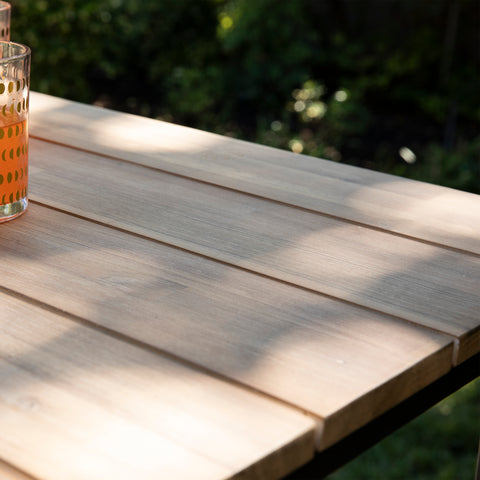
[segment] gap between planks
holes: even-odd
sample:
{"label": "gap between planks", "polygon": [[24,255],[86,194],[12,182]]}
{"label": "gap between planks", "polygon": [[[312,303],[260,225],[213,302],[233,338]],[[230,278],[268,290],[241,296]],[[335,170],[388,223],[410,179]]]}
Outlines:
{"label": "gap between planks", "polygon": [[[96,219],[35,200],[29,199],[30,202],[39,206],[72,216],[81,220],[93,223],[106,228],[110,228],[119,232],[159,244],[203,258],[226,266],[237,270],[242,271],[276,282],[329,299],[373,313],[387,316],[394,319],[437,333],[450,337],[453,341],[454,345],[452,359],[452,368],[458,364],[458,356],[460,341],[459,337],[455,336],[440,329],[419,323],[413,320],[377,309],[346,299],[323,292],[316,289],[294,283],[287,280],[270,275],[232,263],[171,243],[164,241],[133,231],[124,228],[111,223]],[[0,286],[0,290],[4,288]]]}
{"label": "gap between planks", "polygon": [[[243,339],[240,337],[239,342],[234,342],[239,346],[244,346],[247,348],[246,352],[250,352],[250,347],[254,347],[255,355],[267,353],[267,360],[264,369],[260,369],[260,375],[256,378],[256,373],[243,375],[240,371],[235,370],[236,361],[235,356],[226,358],[226,364],[225,368],[220,367],[220,374],[229,378],[233,378],[241,384],[247,383],[257,389],[261,390],[262,392],[266,390],[269,394],[282,399],[290,404],[299,405],[302,411],[314,412],[320,417],[327,419],[331,419],[329,424],[334,425],[328,428],[334,432],[330,434],[330,440],[339,434],[335,433],[338,425],[340,429],[340,433],[346,432],[351,424],[352,416],[354,413],[360,424],[365,415],[369,418],[377,408],[381,410],[385,399],[389,404],[395,401],[399,394],[403,395],[404,390],[415,389],[419,382],[424,384],[420,378],[425,378],[425,386],[434,379],[433,376],[438,374],[440,369],[444,372],[451,370],[451,364],[453,345],[452,336],[442,335],[443,339],[437,338],[435,341],[434,337],[439,334],[421,328],[410,326],[406,323],[391,318],[387,316],[381,315],[383,318],[378,318],[380,315],[367,312],[362,312],[358,307],[356,313],[349,309],[354,308],[335,301],[329,300],[317,295],[313,295],[308,292],[303,292],[300,290],[293,289],[288,285],[283,285],[280,283],[269,280],[273,296],[269,296],[266,300],[267,305],[272,305],[273,300],[277,306],[277,301],[290,296],[295,297],[295,302],[290,304],[286,303],[287,310],[289,314],[282,316],[280,307],[277,311],[268,309],[268,313],[275,313],[279,316],[279,320],[283,328],[292,326],[295,328],[304,324],[308,327],[310,324],[309,320],[313,319],[312,314],[314,314],[316,319],[319,313],[324,312],[327,314],[327,318],[337,318],[334,313],[341,313],[346,315],[345,320],[356,321],[359,317],[368,321],[371,317],[375,325],[380,326],[379,331],[386,332],[380,325],[383,320],[393,327],[393,332],[398,332],[400,335],[400,345],[404,342],[408,342],[403,345],[407,350],[396,349],[391,364],[393,370],[380,372],[379,375],[370,376],[370,371],[375,370],[376,361],[372,362],[376,357],[383,358],[389,354],[385,348],[385,344],[384,339],[393,337],[380,337],[378,347],[374,348],[375,353],[373,355],[367,355],[368,358],[366,363],[359,362],[364,366],[362,368],[365,374],[365,381],[359,379],[358,382],[352,377],[353,389],[347,388],[343,381],[341,382],[335,381],[335,376],[332,378],[329,373],[332,366],[334,371],[340,372],[340,378],[347,378],[349,376],[347,371],[346,377],[344,375],[345,370],[337,365],[343,362],[335,362],[338,354],[343,355],[337,347],[345,345],[345,341],[337,342],[337,339],[342,338],[345,332],[341,321],[339,326],[330,330],[328,321],[321,322],[317,325],[324,325],[327,331],[325,336],[320,329],[317,336],[317,329],[312,329],[311,333],[317,339],[314,343],[318,345],[318,341],[325,339],[333,341],[333,347],[322,350],[323,354],[316,355],[317,349],[313,349],[313,345],[308,340],[305,349],[305,354],[302,356],[304,360],[320,360],[311,365],[314,366],[313,375],[301,373],[304,367],[303,362],[296,362],[296,352],[294,355],[290,354],[288,349],[285,355],[276,356],[275,349],[263,348],[262,339],[268,338],[269,332],[267,328],[264,336],[260,336],[260,342],[257,346],[255,338],[248,334],[248,339]],[[228,298],[233,300],[233,308],[227,311],[217,307],[219,298],[223,298],[223,295],[217,296],[213,295],[213,304],[207,301],[204,305],[205,298],[208,294],[208,282],[203,282],[203,280],[210,279],[212,275],[216,278],[221,278],[217,276],[219,271],[228,270],[225,266],[219,263],[205,260],[198,256],[178,251],[169,247],[162,245],[130,235],[126,235],[122,232],[119,232],[114,229],[109,228],[76,218],[76,217],[57,212],[48,208],[32,205],[33,212],[37,214],[29,219],[33,222],[31,226],[34,232],[37,227],[40,241],[37,248],[38,259],[41,259],[44,254],[48,255],[59,247],[58,253],[63,252],[62,244],[70,251],[72,250],[67,246],[79,245],[83,248],[89,246],[95,249],[95,246],[101,247],[100,252],[105,248],[109,249],[113,244],[122,251],[125,246],[127,255],[124,257],[127,261],[125,264],[123,261],[118,265],[122,272],[124,266],[128,272],[132,268],[143,263],[134,260],[138,256],[135,254],[133,259],[129,258],[128,252],[136,252],[145,251],[148,258],[160,260],[158,264],[159,268],[162,264],[162,271],[166,276],[162,274],[162,278],[173,281],[175,285],[187,287],[187,292],[189,291],[188,288],[192,286],[192,280],[199,279],[202,288],[198,290],[194,288],[190,289],[192,292],[191,299],[194,302],[186,302],[189,306],[191,313],[198,313],[195,304],[201,299],[200,307],[207,305],[208,309],[213,308],[213,322],[218,321],[224,322],[224,314],[227,313],[228,326],[234,327],[233,331],[242,334],[242,331],[237,329],[236,324],[240,325],[236,318],[236,313],[240,307],[240,312],[249,313],[254,313],[246,309],[241,309],[244,304],[242,299],[247,298],[253,299],[252,294],[256,296],[259,289],[267,280],[254,274],[249,273],[238,270],[231,269],[232,279],[239,283],[240,290],[238,291],[226,288],[225,292]],[[53,301],[51,294],[51,287],[55,287],[59,278],[56,274],[52,275],[57,267],[61,267],[66,266],[62,260],[58,263],[54,261],[53,263],[47,262],[46,265],[51,266],[54,270],[48,267],[45,272],[47,276],[44,279],[47,290],[41,288],[30,288],[39,282],[35,282],[35,277],[30,277],[25,291],[22,285],[21,278],[13,283],[14,286],[7,285],[7,287],[22,293],[27,296],[38,299],[47,304],[52,304],[57,308],[63,311],[68,311],[80,318],[86,318],[99,321],[107,328],[112,328],[117,331],[121,331],[129,337],[133,337],[138,339],[142,342],[153,344],[160,351],[166,350],[178,356],[188,359],[196,364],[198,363],[205,366],[208,369],[219,371],[218,363],[216,359],[215,353],[222,353],[222,349],[217,350],[215,346],[218,339],[223,346],[228,346],[229,342],[223,342],[221,332],[218,336],[212,331],[214,343],[209,340],[210,336],[207,329],[215,328],[215,323],[208,322],[205,338],[200,339],[198,352],[191,354],[187,343],[181,340],[183,336],[178,343],[174,337],[170,338],[173,342],[172,347],[169,341],[163,341],[162,339],[166,338],[161,332],[155,341],[148,335],[137,335],[136,328],[123,328],[121,324],[117,329],[116,315],[108,315],[108,312],[113,313],[116,311],[112,306],[110,301],[104,304],[106,309],[104,311],[101,307],[102,303],[99,304],[100,310],[98,310],[99,316],[95,315],[91,316],[92,309],[81,307],[85,302],[80,301],[76,307],[75,303],[60,301]],[[298,367],[302,368],[294,377],[291,370],[284,371],[288,379],[275,385],[274,385],[266,379],[270,378],[265,376],[268,372],[265,368],[273,368],[272,374],[275,376],[276,373],[281,374],[286,360],[294,360]],[[319,387],[331,386],[335,388],[339,396],[338,400],[332,401],[318,400],[317,395],[318,387],[315,387],[316,380],[321,380],[322,376],[326,381],[320,383]],[[23,230],[23,237],[30,230],[22,228],[21,221],[18,225],[19,229],[13,227],[12,234],[15,236],[11,237],[14,246],[18,242],[21,249],[17,251],[17,256],[21,251],[27,254],[27,258],[30,257],[24,247],[28,249],[30,245],[25,245],[18,235],[22,235]],[[354,330],[353,343],[351,342],[352,337],[346,334],[346,345],[351,345],[355,351],[355,347],[364,337],[364,332],[359,323],[355,322],[357,326]],[[354,408],[347,416],[347,422],[342,422],[337,416],[333,416],[334,413],[340,410],[339,407],[343,408],[351,404],[354,399]],[[110,278],[111,274],[115,274],[117,271],[116,266],[113,270],[109,268],[105,271],[101,269],[94,273],[92,280],[96,278],[103,284],[103,279]],[[188,277],[191,280],[184,279],[182,274],[179,278],[175,273],[172,277],[168,271],[176,272],[178,267],[183,272],[195,271],[199,269],[204,273],[200,277],[194,274],[192,278]],[[117,265],[116,259],[116,255],[110,256],[105,260],[105,265],[103,262],[101,253],[99,253],[96,264],[108,267],[108,265]],[[52,226],[61,227],[62,223],[67,226],[67,231],[72,233],[65,236],[61,235],[58,242],[52,240],[58,236],[53,232],[57,229]],[[195,317],[187,314],[185,318],[186,322],[184,326],[194,326],[194,330],[199,332],[198,328],[202,331],[202,327],[198,327],[198,320],[193,324],[190,323]],[[373,399],[376,406],[373,409],[368,406],[372,404],[372,399],[365,398],[366,386],[370,389],[374,386],[373,395],[377,400]],[[289,378],[295,384],[299,381],[299,394],[290,395],[291,387],[287,383]],[[98,298],[96,294],[86,296],[86,300],[90,300],[94,303],[86,302],[92,306],[96,304],[96,300],[102,301],[103,296],[100,292]],[[250,325],[255,328],[251,331],[262,334],[262,329],[258,330],[255,326],[259,319],[261,325],[263,316],[253,316],[252,319],[255,323]],[[82,272],[74,268],[72,272],[73,276],[69,275],[66,278],[76,281],[75,279],[80,279]],[[304,305],[307,310],[301,310],[298,320],[294,312],[295,305]],[[8,268],[9,275],[16,275],[16,267],[19,267],[15,263],[11,264],[7,261],[7,264],[14,268]],[[154,306],[145,310],[149,314],[153,314],[152,319],[157,319],[156,311],[156,307]],[[166,313],[172,312],[171,308],[177,308],[176,302],[174,299],[172,303],[167,303],[167,308]],[[168,328],[166,334],[172,336],[172,334],[177,334],[182,331],[175,328]],[[345,350],[344,354],[348,357],[347,359],[353,366],[358,356],[349,356]],[[87,283],[84,290],[84,285],[79,285],[81,288],[80,292],[88,293],[88,285],[94,286],[93,282]],[[76,298],[76,292],[73,298],[67,291],[65,300]],[[326,354],[331,361],[326,363],[327,367],[321,367],[325,364],[322,359],[326,359]],[[208,355],[206,356],[201,353],[204,351],[212,351],[214,356]],[[110,296],[108,288],[104,293],[108,295],[104,298],[116,298]],[[177,299],[181,300],[183,290],[175,289],[181,296]],[[422,370],[425,365],[425,377],[421,375],[419,369]],[[261,302],[254,302],[252,306],[263,306]],[[408,365],[412,365],[412,368],[405,370],[406,361],[408,361]],[[171,257],[175,259],[164,264],[165,259]],[[141,314],[133,317],[143,322]],[[278,322],[274,321],[270,323],[270,327],[275,327]],[[103,316],[110,317],[110,321],[102,321]],[[237,303],[237,293],[241,293],[241,298],[238,299],[241,303]],[[115,293],[115,282],[110,286],[113,288],[112,293]],[[426,358],[425,354],[428,354],[427,365],[423,364]],[[386,381],[388,383],[385,391],[382,386],[384,386]],[[375,338],[375,329],[370,332]],[[371,349],[360,349],[366,353]],[[205,309],[201,307],[200,312],[205,313]],[[369,343],[371,336],[367,336],[367,343]],[[40,224],[33,220],[38,217]],[[148,281],[151,277],[147,276],[144,280]],[[320,373],[321,377],[316,376],[315,372]],[[92,260],[95,261],[94,251],[90,253],[94,255]],[[188,259],[184,265],[182,259]],[[240,364],[245,365],[240,357]],[[412,376],[411,381],[407,381],[409,376]],[[289,320],[292,314],[293,314],[293,321]],[[26,217],[26,222],[28,227],[29,221]],[[323,436],[327,436],[327,431],[325,431]],[[253,282],[253,289],[249,287]],[[295,341],[291,346],[295,348]],[[313,310],[310,309],[309,305],[312,305]],[[325,305],[326,310],[320,306]],[[415,333],[412,329],[419,330]],[[390,379],[394,380],[394,382],[387,381]],[[79,265],[85,265],[82,261]],[[155,285],[163,286],[155,282]],[[439,346],[442,346],[441,350],[438,350]],[[95,269],[94,264],[90,265]],[[134,305],[141,305],[138,302]],[[124,317],[125,321],[129,316]],[[70,271],[67,266],[66,271]],[[149,327],[146,323],[144,327]],[[433,358],[431,353],[435,353]],[[392,372],[396,373],[392,377]],[[332,322],[336,325],[338,322]],[[9,238],[8,234],[5,239]],[[413,337],[410,336],[412,331]],[[150,264],[150,260],[146,261]],[[185,284],[182,280],[186,280]],[[319,318],[323,318],[322,314]],[[110,338],[107,334],[106,338]],[[413,344],[409,343],[413,340]],[[366,381],[367,385],[363,385]],[[144,319],[147,316],[143,315]],[[394,324],[398,325],[395,328]],[[409,345],[413,346],[410,349]],[[89,263],[87,261],[86,267]],[[149,332],[148,329],[144,331]],[[405,332],[406,337],[403,336]],[[262,378],[262,371],[264,376]],[[205,270],[201,267],[204,266]],[[281,299],[279,296],[281,293]],[[259,345],[261,348],[257,348]],[[313,394],[313,396],[307,396]],[[75,232],[79,234],[78,236]],[[300,378],[301,380],[296,380]],[[324,427],[328,430],[326,426]]]}
{"label": "gap between planks", "polygon": [[447,250],[480,258],[480,254],[460,248],[455,247],[399,232],[393,231],[370,224],[345,218],[315,209],[306,207],[289,202],[285,202],[277,199],[230,187],[220,183],[205,180],[153,166],[144,164],[112,155],[62,143],[38,136],[29,134],[29,137],[43,142],[52,144],[104,158],[117,161],[149,170],[203,184],[255,198],[256,198],[302,211],[341,221],[345,223],[392,235],[398,237],[414,241]]}
{"label": "gap between planks", "polygon": [[315,435],[317,441],[323,430],[323,426],[324,418],[297,405],[267,393],[266,392],[217,372],[192,361],[163,349],[156,347],[152,344],[141,341],[130,336],[66,311],[24,294],[0,285],[0,291],[21,301],[55,314],[84,327],[97,332],[103,335],[107,335],[117,340],[142,349],[151,353],[162,356],[175,362],[216,379],[227,383],[292,409],[304,415],[315,422]]}
{"label": "gap between planks", "polygon": [[[63,480],[70,477],[80,479],[93,477],[104,480],[112,468],[120,478],[156,478],[164,468],[171,473],[168,478],[201,478],[236,478],[264,478],[269,478],[285,474],[312,459],[314,427],[312,419],[296,411],[187,367],[164,357],[75,323],[55,313],[47,311],[2,292],[6,315],[2,327],[6,341],[6,354],[2,363],[7,388],[1,398],[5,423],[1,450],[13,464],[22,465],[39,477]],[[253,436],[248,423],[252,414],[257,414],[265,432]],[[14,322],[19,314],[25,318],[25,326]],[[167,456],[158,455],[159,445],[166,448]],[[190,461],[200,470],[191,470]],[[144,405],[141,414],[138,410],[138,404]],[[132,459],[124,462],[125,454]],[[139,469],[137,476],[131,467]],[[175,421],[178,412],[181,422]],[[188,419],[194,419],[192,428]],[[178,471],[187,475],[174,475]]]}

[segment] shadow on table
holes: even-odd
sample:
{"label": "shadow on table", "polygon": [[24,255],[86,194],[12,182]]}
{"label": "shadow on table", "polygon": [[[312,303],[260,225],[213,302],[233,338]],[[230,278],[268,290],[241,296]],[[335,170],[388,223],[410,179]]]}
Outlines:
{"label": "shadow on table", "polygon": [[[92,395],[88,378],[106,370],[126,381],[142,366],[153,372],[158,366],[156,355],[140,355],[146,362],[139,366],[137,357],[104,351],[101,343],[94,347],[84,326],[100,326],[107,333],[114,332],[126,351],[142,346],[181,361],[272,395],[323,418],[414,366],[426,344],[431,352],[445,348],[444,337],[395,318],[388,318],[375,310],[420,322],[448,321],[454,331],[475,320],[478,309],[478,256],[457,255],[448,250],[354,225],[320,214],[152,169],[71,150],[60,164],[51,153],[65,154],[65,147],[44,145],[39,140],[32,142],[32,205],[23,218],[0,227],[0,256],[3,287],[29,298],[40,307],[51,305],[55,313],[66,318],[52,331],[25,318],[19,325],[3,324],[3,331],[17,337],[17,328],[26,329],[32,343],[21,340],[6,354],[0,368],[0,397],[5,401],[34,382],[46,379],[60,385],[79,374],[78,395]],[[168,375],[160,377],[166,389],[171,379],[181,377],[187,371],[172,363]],[[354,428],[376,415],[384,402],[380,398]],[[213,142],[201,155],[218,155],[218,147]],[[77,216],[41,207],[35,203],[61,208]],[[175,162],[175,151],[157,152]],[[69,353],[87,348],[92,354],[76,356]],[[367,185],[357,185],[351,192],[357,194]],[[457,280],[446,282],[447,269]],[[96,391],[98,400],[107,392]],[[92,217],[94,223],[78,217]]]}

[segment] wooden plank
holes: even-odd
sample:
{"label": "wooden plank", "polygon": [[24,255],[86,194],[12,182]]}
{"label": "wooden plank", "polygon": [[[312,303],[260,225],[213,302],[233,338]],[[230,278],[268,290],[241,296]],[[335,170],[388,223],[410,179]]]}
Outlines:
{"label": "wooden plank", "polygon": [[[478,378],[480,374],[480,353],[453,369],[445,375],[392,409],[377,418],[364,427],[357,430],[331,447],[317,454],[313,460],[292,474],[287,476],[285,480],[307,480],[322,479],[358,456],[432,407],[442,400],[453,394],[459,389]],[[386,474],[390,473],[387,467]],[[410,447],[415,448],[416,444]]]}
{"label": "wooden plank", "polygon": [[[314,421],[290,408],[211,377],[154,353],[122,341],[0,292],[0,456],[42,480],[151,479],[165,478],[202,479],[250,478],[255,479],[279,478],[312,458],[314,445]],[[0,463],[0,473],[7,471]]]}
{"label": "wooden plank", "polygon": [[461,253],[382,232],[224,189],[37,140],[31,140],[31,199],[199,253],[225,262],[417,323],[459,338],[459,357],[454,361],[463,361],[480,349],[480,257]]}
{"label": "wooden plank", "polygon": [[480,254],[480,196],[320,159],[292,153],[153,120],[72,102],[32,92],[31,111],[31,132],[34,136],[120,158],[220,185],[379,228]]}
{"label": "wooden plank", "polygon": [[0,247],[2,266],[1,285],[76,316],[133,338],[284,401],[325,420],[317,431],[317,448],[322,449],[358,428],[449,371],[453,352],[452,338],[378,313],[360,308],[186,252],[35,205],[31,205],[22,220],[5,224],[0,231]]}

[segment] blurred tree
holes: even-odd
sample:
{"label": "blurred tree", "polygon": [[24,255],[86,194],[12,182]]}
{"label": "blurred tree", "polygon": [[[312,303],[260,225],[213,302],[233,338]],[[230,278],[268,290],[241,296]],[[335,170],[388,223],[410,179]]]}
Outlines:
{"label": "blurred tree", "polygon": [[263,116],[271,117],[278,116],[292,90],[311,77],[314,64],[316,31],[310,28],[306,17],[305,4],[301,1],[279,2],[275,0],[239,0],[232,2],[226,2],[225,9],[231,15],[232,23],[222,36],[222,45],[225,56],[224,71],[227,88],[226,94],[232,99],[228,104],[228,115],[238,116],[242,120],[250,122],[254,129],[256,120]]}
{"label": "blurred tree", "polygon": [[[480,3],[476,0],[228,0],[13,0],[12,39],[32,47],[32,88],[43,92],[150,116],[307,153],[476,191],[480,190],[478,140],[480,119],[478,30]],[[405,147],[415,153],[415,162],[406,163],[398,152]],[[296,98],[299,92],[315,92],[316,98]],[[434,165],[446,165],[440,174]]]}

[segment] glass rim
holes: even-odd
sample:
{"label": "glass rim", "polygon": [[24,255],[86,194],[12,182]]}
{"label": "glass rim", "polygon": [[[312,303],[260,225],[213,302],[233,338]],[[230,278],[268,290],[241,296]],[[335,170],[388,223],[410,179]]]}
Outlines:
{"label": "glass rim", "polygon": [[0,1],[0,11],[6,10],[10,10],[11,8],[11,4],[5,1]]}
{"label": "glass rim", "polygon": [[31,52],[30,48],[26,45],[14,42],[8,41],[0,41],[0,48],[5,45],[13,46],[19,48],[20,52],[18,54],[0,57],[0,63],[7,61],[16,60],[24,58],[30,55],[32,53]]}

